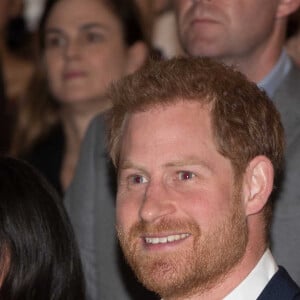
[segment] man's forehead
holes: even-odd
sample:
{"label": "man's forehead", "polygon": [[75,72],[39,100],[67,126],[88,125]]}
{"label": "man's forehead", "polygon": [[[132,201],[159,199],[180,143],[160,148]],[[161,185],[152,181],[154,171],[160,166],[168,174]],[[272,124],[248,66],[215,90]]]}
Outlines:
{"label": "man's forehead", "polygon": [[205,99],[188,99],[181,97],[174,97],[176,98],[159,101],[159,100],[152,103],[135,111],[127,113],[125,119],[129,119],[139,117],[137,118],[142,118],[149,114],[153,118],[159,114],[165,114],[167,115],[175,111],[187,111],[191,110],[191,112],[198,111],[205,111],[210,112],[212,107],[211,102],[213,101],[208,101]]}
{"label": "man's forehead", "polygon": [[183,136],[193,131],[193,134],[205,127],[205,132],[210,132],[211,125],[210,112],[207,106],[195,101],[181,101],[166,105],[157,105],[144,111],[135,112],[128,116],[126,124],[124,126],[124,137],[121,141],[126,143],[126,140],[131,139],[135,141],[135,143],[140,144],[139,141],[145,139],[155,141],[160,143],[169,140],[177,134]]}

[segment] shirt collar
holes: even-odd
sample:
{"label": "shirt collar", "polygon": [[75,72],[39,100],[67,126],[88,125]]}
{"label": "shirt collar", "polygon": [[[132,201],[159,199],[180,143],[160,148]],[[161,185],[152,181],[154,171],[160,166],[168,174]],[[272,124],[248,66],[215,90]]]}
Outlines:
{"label": "shirt collar", "polygon": [[226,296],[223,300],[234,300],[238,299],[249,300],[257,299],[270,280],[277,271],[278,267],[269,249],[267,249],[255,267],[250,273],[231,293]]}
{"label": "shirt collar", "polygon": [[272,69],[269,73],[263,80],[258,83],[258,86],[264,90],[265,90],[269,97],[271,98],[273,97],[276,90],[292,67],[292,63],[290,58],[287,54],[285,50],[283,50],[279,59],[275,66]]}

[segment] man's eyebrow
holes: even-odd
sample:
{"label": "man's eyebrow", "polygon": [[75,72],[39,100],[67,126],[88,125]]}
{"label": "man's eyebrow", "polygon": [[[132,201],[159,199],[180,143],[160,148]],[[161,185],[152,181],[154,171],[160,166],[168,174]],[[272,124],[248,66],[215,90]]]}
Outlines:
{"label": "man's eyebrow", "polygon": [[[195,166],[199,166],[210,171],[212,171],[211,165],[210,167],[208,163],[207,163],[200,159],[195,157],[189,157],[189,158],[171,161],[164,164],[165,169],[166,168],[170,167],[174,167]],[[135,164],[129,160],[126,160],[121,164],[119,169],[121,170],[130,169],[135,169],[140,170],[146,172],[144,167],[140,165],[136,164]]]}
{"label": "man's eyebrow", "polygon": [[117,171],[118,175],[118,178],[120,178],[120,173],[121,175],[122,171],[130,170],[140,172],[149,176],[149,174],[146,169],[142,166],[137,164],[135,164],[128,160],[125,161],[121,163]]}
{"label": "man's eyebrow", "polygon": [[183,158],[185,159],[176,160],[169,162],[165,164],[165,167],[176,167],[193,166],[199,166],[211,171],[212,171],[212,169],[210,165],[204,161],[192,156],[193,157]]}
{"label": "man's eyebrow", "polygon": [[129,160],[126,160],[120,164],[119,170],[131,169],[144,170],[144,167],[140,166],[142,165],[135,164]]}

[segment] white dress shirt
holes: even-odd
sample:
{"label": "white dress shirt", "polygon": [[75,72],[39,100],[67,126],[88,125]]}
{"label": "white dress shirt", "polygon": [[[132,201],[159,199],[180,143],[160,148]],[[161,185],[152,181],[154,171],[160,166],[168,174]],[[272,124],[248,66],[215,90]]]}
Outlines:
{"label": "white dress shirt", "polygon": [[226,296],[223,300],[235,300],[239,299],[248,300],[253,300],[257,299],[270,280],[277,271],[278,267],[269,249],[267,249],[253,270],[249,274],[231,293]]}

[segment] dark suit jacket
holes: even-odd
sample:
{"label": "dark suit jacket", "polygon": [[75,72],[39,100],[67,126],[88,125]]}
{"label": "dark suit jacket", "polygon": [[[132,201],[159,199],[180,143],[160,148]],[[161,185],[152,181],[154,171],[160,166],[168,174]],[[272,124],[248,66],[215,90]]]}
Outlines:
{"label": "dark suit jacket", "polygon": [[[120,265],[120,257],[115,250],[117,246],[114,224],[115,217],[114,210],[114,193],[112,188],[113,184],[108,158],[105,149],[105,130],[102,116],[98,116],[93,121],[84,140],[81,156],[73,182],[65,198],[65,202],[78,239],[87,280],[88,300],[112,300],[147,299],[143,294],[143,289],[134,280],[133,276],[124,275],[128,271],[123,261]],[[299,187],[300,171],[300,70],[294,66],[276,92],[273,100],[281,114],[287,137],[287,169],[282,186],[276,196],[279,200],[276,204],[274,216],[274,223],[272,229],[272,252],[279,264],[285,266],[293,278],[300,284],[300,261],[299,257],[300,241],[300,191]],[[127,271],[120,273],[120,268]]]}
{"label": "dark suit jacket", "polygon": [[300,298],[300,289],[297,285],[292,279],[284,268],[280,267],[279,268],[279,269],[269,282],[265,288],[257,299],[258,300],[299,300]]}

